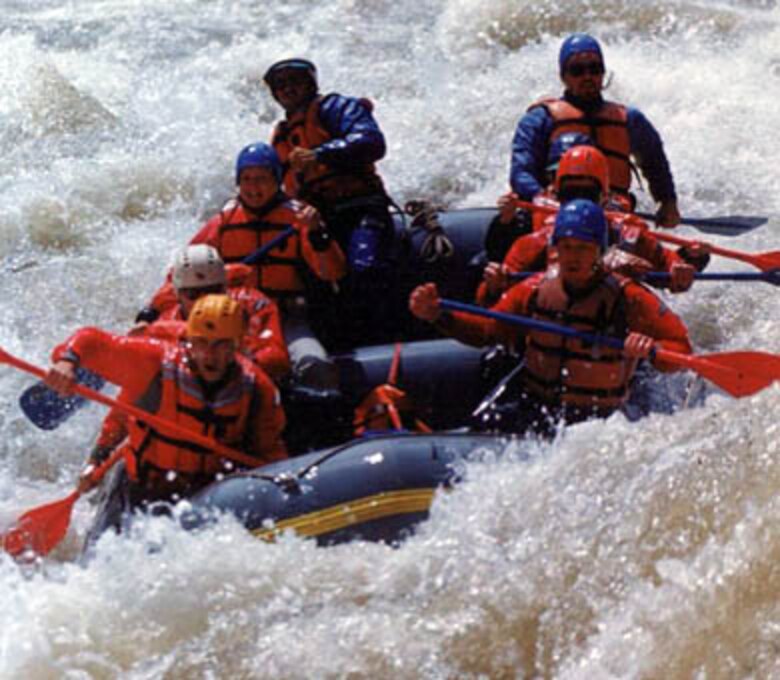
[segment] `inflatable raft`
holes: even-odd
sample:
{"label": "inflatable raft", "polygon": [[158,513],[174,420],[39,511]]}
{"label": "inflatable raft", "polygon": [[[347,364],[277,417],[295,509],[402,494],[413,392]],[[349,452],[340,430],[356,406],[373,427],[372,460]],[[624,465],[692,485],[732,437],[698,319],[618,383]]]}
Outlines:
{"label": "inflatable raft", "polygon": [[210,486],[191,498],[192,510],[182,518],[183,526],[190,531],[207,525],[224,513],[232,514],[256,537],[269,540],[286,531],[313,538],[321,545],[330,545],[357,539],[397,543],[410,535],[418,524],[427,518],[435,495],[439,490],[451,488],[464,474],[464,461],[473,456],[501,453],[507,446],[506,438],[490,435],[440,434],[396,434],[364,438],[332,449],[308,454],[265,466],[249,472],[234,475]]}

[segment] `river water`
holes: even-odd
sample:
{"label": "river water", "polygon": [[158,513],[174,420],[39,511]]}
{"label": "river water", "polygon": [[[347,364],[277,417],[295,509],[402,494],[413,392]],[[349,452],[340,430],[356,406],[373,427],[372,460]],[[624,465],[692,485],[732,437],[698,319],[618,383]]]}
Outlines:
{"label": "river water", "polygon": [[[610,97],[639,106],[662,132],[676,178],[682,212],[689,215],[765,214],[770,224],[739,238],[709,238],[713,243],[750,251],[776,250],[780,241],[777,114],[780,95],[780,11],[775,1],[610,0],[564,3],[552,0],[212,0],[5,0],[0,25],[0,346],[31,361],[44,364],[52,347],[81,325],[98,325],[121,333],[158,283],[171,255],[233,191],[232,162],[242,145],[267,137],[279,112],[260,82],[267,65],[284,56],[305,55],[318,63],[323,90],[371,97],[390,147],[379,167],[395,200],[426,197],[453,207],[488,205],[507,187],[509,147],[516,120],[531,100],[558,92],[557,49],[567,31],[589,30],[602,39],[612,80]],[[0,555],[0,677],[5,678],[757,678],[780,677],[780,390],[777,386],[739,401],[713,391],[699,407],[630,424],[622,417],[573,427],[552,444],[533,447],[525,463],[513,456],[470,463],[466,483],[435,502],[431,520],[399,550],[362,542],[325,550],[291,536],[272,546],[255,541],[229,520],[200,535],[185,534],[160,521],[142,524],[133,539],[105,538],[88,568],[73,562],[93,508],[84,499],[77,504],[68,538],[46,561],[22,566]],[[16,399],[31,377],[0,366],[0,527],[22,510],[68,494],[102,415],[100,407],[87,408],[53,433],[38,432],[21,416]],[[778,290],[764,283],[704,283],[667,301],[688,323],[698,352],[754,348],[780,353]],[[712,270],[747,270],[749,266],[716,258]]]}

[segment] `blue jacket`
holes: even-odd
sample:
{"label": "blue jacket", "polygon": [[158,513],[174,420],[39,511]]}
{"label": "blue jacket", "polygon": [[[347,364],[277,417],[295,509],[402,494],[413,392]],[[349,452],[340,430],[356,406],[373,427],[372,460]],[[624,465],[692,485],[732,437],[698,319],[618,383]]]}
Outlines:
{"label": "blue jacket", "polygon": [[[544,106],[537,106],[524,114],[518,122],[512,144],[512,156],[510,174],[510,185],[522,200],[529,200],[545,187],[544,180],[550,137],[553,127],[553,120]],[[627,126],[632,156],[647,181],[653,198],[659,202],[676,198],[674,182],[660,135],[646,117],[637,108],[627,107]],[[564,92],[564,99],[581,109],[586,109],[576,99]]]}
{"label": "blue jacket", "polygon": [[323,127],[332,135],[333,139],[319,146],[316,151],[317,160],[329,166],[345,168],[350,166],[371,164],[381,159],[386,154],[386,145],[384,136],[372,114],[370,103],[364,100],[332,93],[324,97],[320,105],[319,116]]}

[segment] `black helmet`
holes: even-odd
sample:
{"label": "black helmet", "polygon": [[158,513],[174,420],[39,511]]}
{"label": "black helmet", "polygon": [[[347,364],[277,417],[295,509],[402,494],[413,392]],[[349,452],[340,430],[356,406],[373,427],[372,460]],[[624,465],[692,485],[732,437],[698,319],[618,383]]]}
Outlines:
{"label": "black helmet", "polygon": [[302,58],[291,58],[279,61],[270,66],[263,77],[264,82],[273,90],[273,82],[277,74],[282,71],[290,69],[301,70],[309,76],[314,86],[317,87],[317,74],[315,65],[311,62]]}

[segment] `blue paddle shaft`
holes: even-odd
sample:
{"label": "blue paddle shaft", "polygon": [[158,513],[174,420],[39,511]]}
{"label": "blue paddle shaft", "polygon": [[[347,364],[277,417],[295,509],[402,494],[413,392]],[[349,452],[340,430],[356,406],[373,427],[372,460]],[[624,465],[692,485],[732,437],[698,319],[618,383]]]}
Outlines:
{"label": "blue paddle shaft", "polygon": [[600,345],[619,350],[624,350],[624,341],[618,338],[599,335],[577,330],[569,327],[519,315],[504,313],[448,299],[440,299],[440,308],[445,310],[462,312],[490,318],[510,324],[578,339],[596,345]]}
{"label": "blue paddle shaft", "polygon": [[296,232],[296,228],[291,225],[278,235],[246,257],[241,260],[242,264],[251,265],[256,264],[263,260],[268,253],[275,248],[280,245]]}

